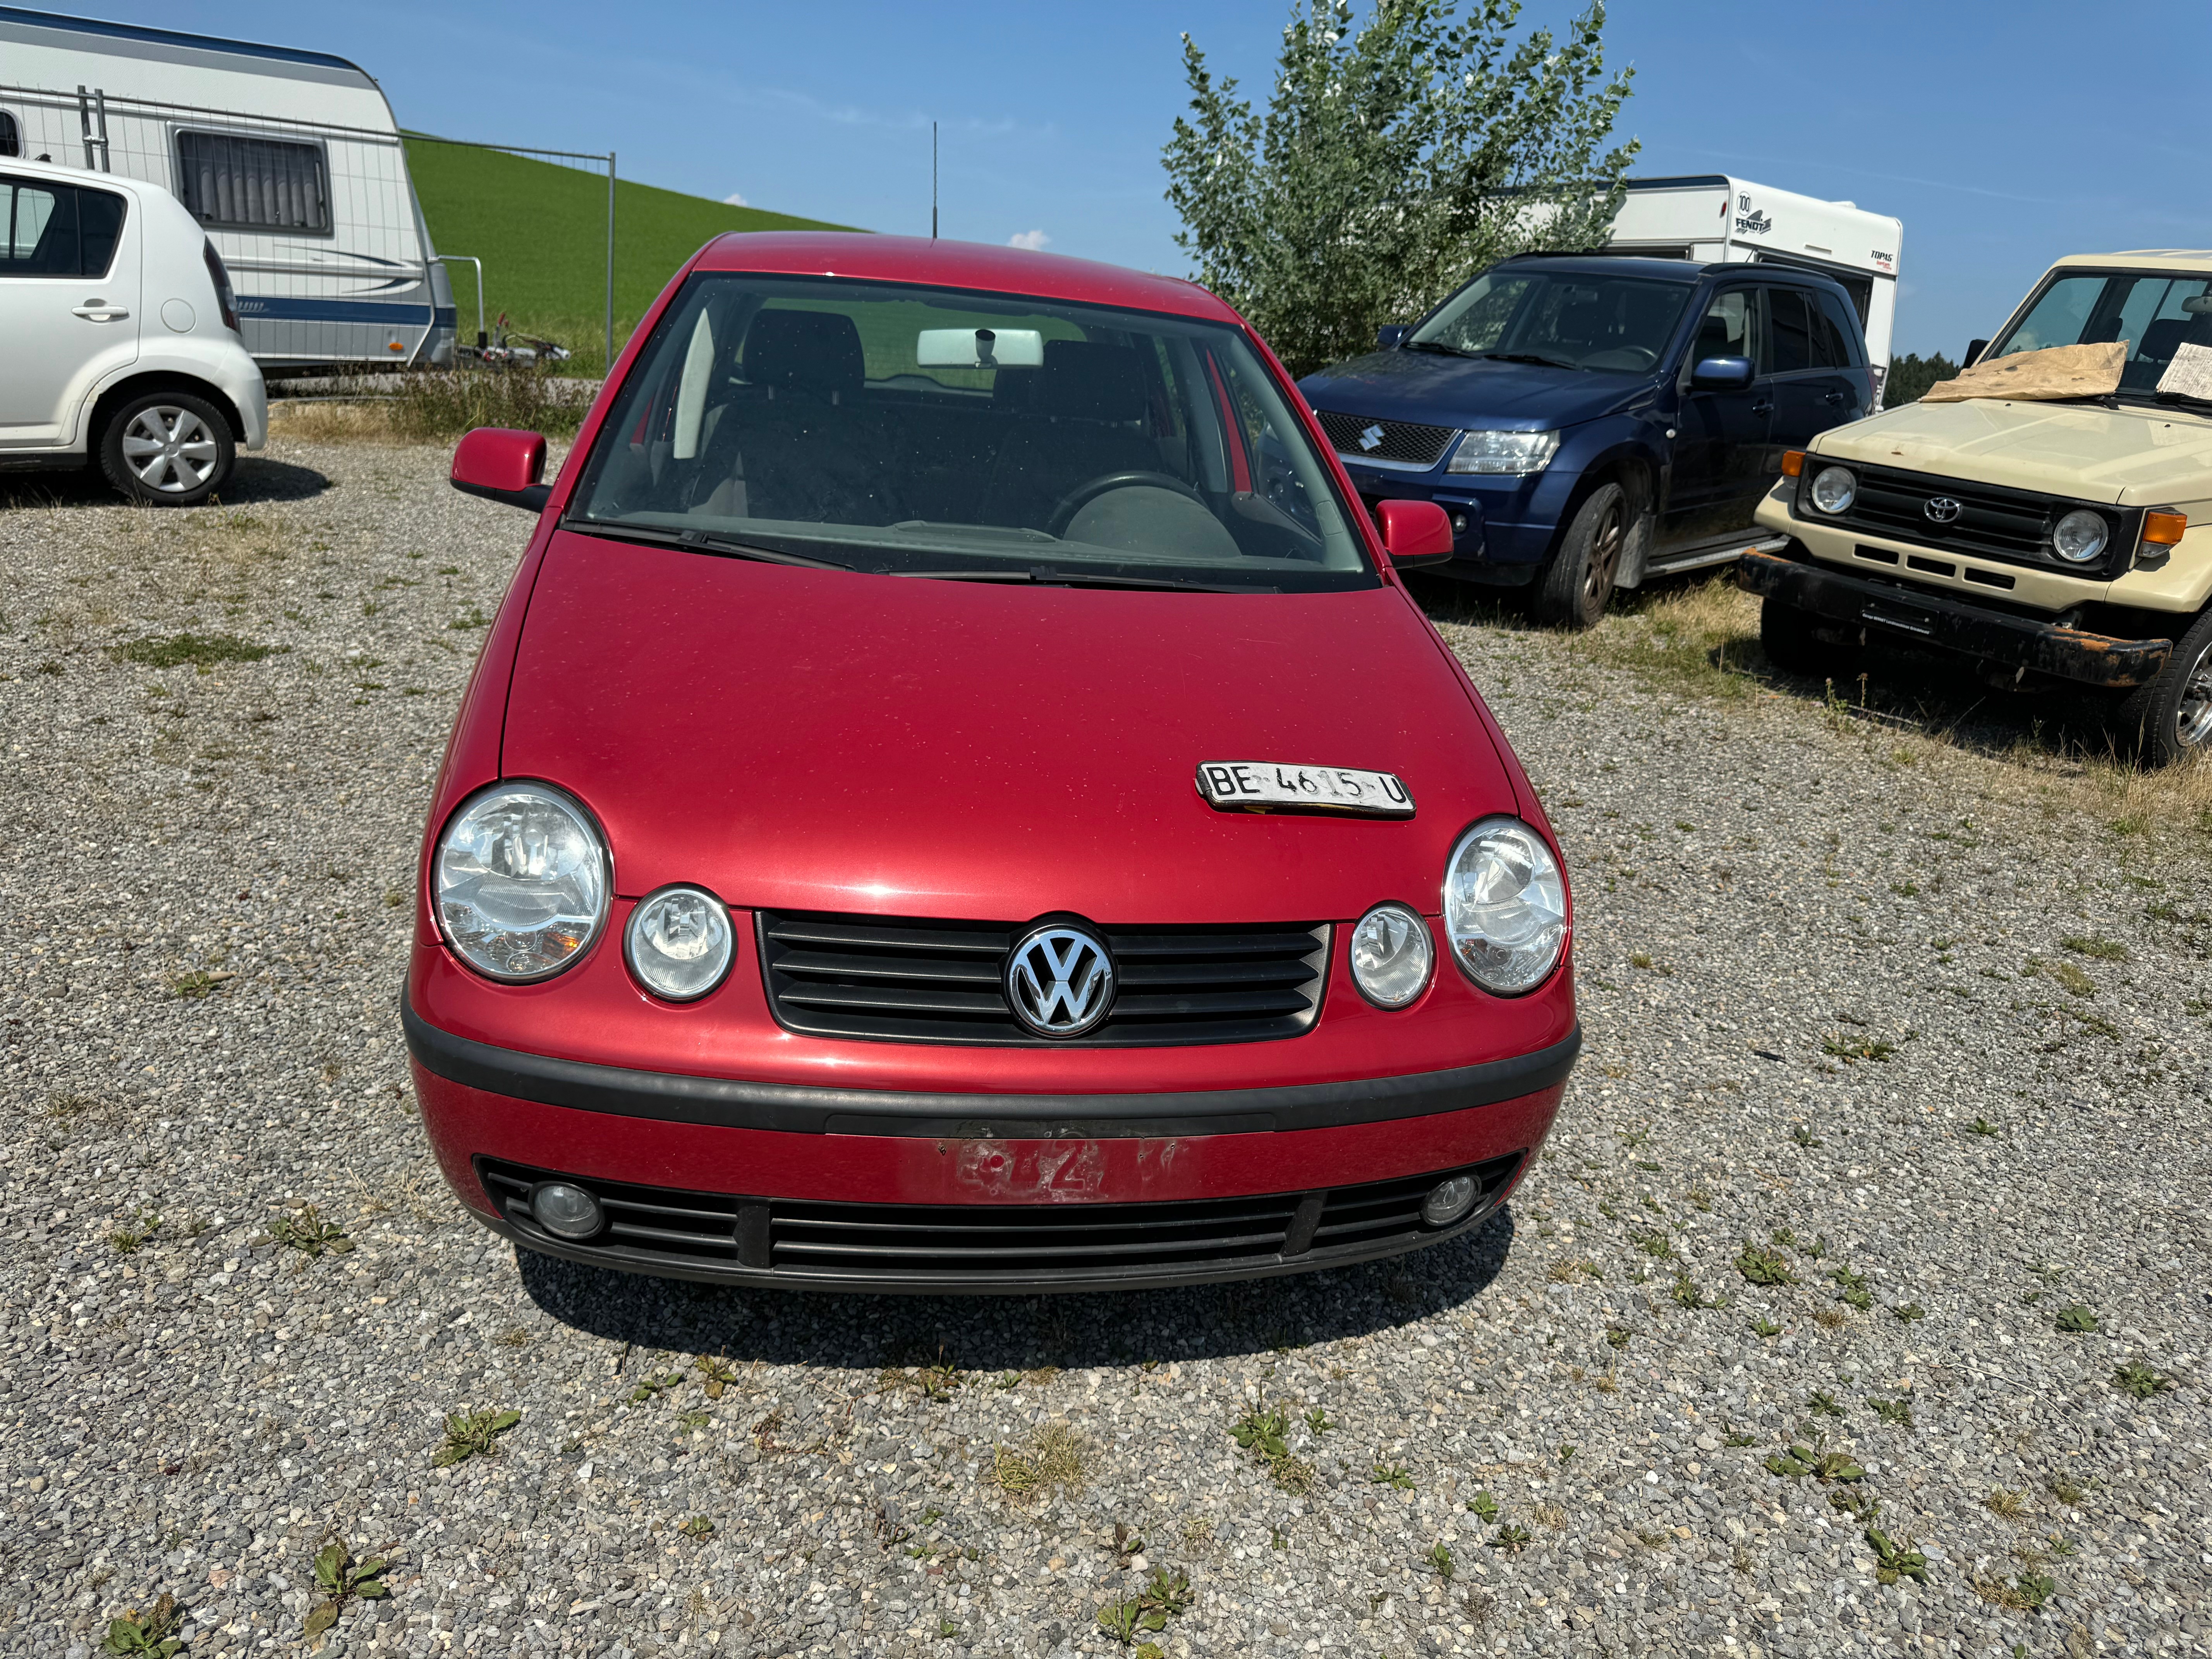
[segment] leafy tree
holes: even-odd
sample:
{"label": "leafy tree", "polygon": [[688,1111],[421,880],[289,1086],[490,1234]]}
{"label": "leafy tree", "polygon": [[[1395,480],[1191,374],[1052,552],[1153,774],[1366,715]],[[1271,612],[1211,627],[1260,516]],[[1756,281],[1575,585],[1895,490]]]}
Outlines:
{"label": "leafy tree", "polygon": [[1177,242],[1198,261],[1198,278],[1244,313],[1297,374],[1370,349],[1379,325],[1416,317],[1474,271],[1516,252],[1599,246],[1619,206],[1636,141],[1601,150],[1629,93],[1632,70],[1604,76],[1601,0],[1572,20],[1560,40],[1547,27],[1516,35],[1520,0],[1380,0],[1357,29],[1352,0],[1303,0],[1285,28],[1274,88],[1263,114],[1237,97],[1237,82],[1213,77],[1198,46],[1182,36],[1191,105],[1164,152],[1170,201],[1183,220]]}
{"label": "leafy tree", "polygon": [[1916,354],[1907,354],[1901,357],[1893,357],[1884,385],[1882,401],[1885,410],[1917,401],[1936,383],[1955,377],[1960,372],[1959,365],[1938,353],[1923,360]]}

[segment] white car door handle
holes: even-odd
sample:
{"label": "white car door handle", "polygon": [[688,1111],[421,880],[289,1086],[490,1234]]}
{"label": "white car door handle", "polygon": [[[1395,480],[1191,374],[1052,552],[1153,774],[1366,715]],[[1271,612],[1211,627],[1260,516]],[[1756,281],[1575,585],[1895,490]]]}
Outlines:
{"label": "white car door handle", "polygon": [[131,315],[126,308],[108,306],[105,302],[95,300],[73,309],[73,315],[97,322],[105,322],[126,319]]}

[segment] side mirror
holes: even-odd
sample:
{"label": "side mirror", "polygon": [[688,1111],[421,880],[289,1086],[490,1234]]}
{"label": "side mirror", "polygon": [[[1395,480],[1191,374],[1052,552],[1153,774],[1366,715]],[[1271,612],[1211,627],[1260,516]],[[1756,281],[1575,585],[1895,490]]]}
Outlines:
{"label": "side mirror", "polygon": [[1976,339],[1970,342],[1966,349],[1960,366],[1962,369],[1973,365],[1988,348],[1990,341],[1986,339]]}
{"label": "side mirror", "polygon": [[1691,383],[1693,391],[1727,391],[1741,390],[1749,386],[1754,376],[1754,369],[1751,359],[1741,356],[1721,356],[1705,359],[1697,362],[1692,370]]}
{"label": "side mirror", "polygon": [[1411,330],[1408,325],[1386,325],[1377,330],[1376,344],[1378,349],[1388,350],[1398,349]]}
{"label": "side mirror", "polygon": [[1432,501],[1384,500],[1376,507],[1383,543],[1394,567],[1401,568],[1444,563],[1454,556],[1454,536],[1449,519],[1444,509]]}
{"label": "side mirror", "polygon": [[544,510],[551,488],[543,482],[547,444],[542,434],[511,428],[487,428],[469,431],[456,447],[449,482],[459,491],[537,512]]}

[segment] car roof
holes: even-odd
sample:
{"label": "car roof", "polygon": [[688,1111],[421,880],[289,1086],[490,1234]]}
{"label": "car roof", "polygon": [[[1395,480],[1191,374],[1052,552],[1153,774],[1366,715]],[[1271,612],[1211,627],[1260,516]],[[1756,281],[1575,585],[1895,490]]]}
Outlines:
{"label": "car roof", "polygon": [[2195,273],[2212,270],[2212,250],[2198,250],[2163,248],[2126,251],[2101,254],[2077,254],[2066,256],[2055,262],[2055,266],[2132,267],[2150,270],[2188,270]]}
{"label": "car roof", "polygon": [[933,286],[1107,306],[1233,323],[1240,321],[1234,311],[1206,289],[1186,280],[1065,256],[979,243],[850,232],[726,233],[701,251],[694,268],[701,270],[786,274]]}
{"label": "car roof", "polygon": [[1528,252],[1510,256],[1498,262],[1498,266],[1528,264],[1574,275],[1625,275],[1689,283],[1698,280],[1707,269],[1702,262],[1638,255],[1595,252],[1561,253]]}
{"label": "car roof", "polygon": [[149,181],[57,162],[48,162],[17,156],[0,157],[0,168],[27,174],[37,174],[131,192],[150,189],[169,195],[165,188]]}

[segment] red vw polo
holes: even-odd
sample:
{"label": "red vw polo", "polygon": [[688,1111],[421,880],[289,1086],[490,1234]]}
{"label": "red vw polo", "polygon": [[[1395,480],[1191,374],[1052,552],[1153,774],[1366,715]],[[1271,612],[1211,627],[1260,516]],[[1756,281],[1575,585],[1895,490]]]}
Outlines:
{"label": "red vw polo", "polygon": [[1386,502],[1371,523],[1278,362],[1235,313],[1195,285],[1049,255],[868,235],[722,237],[679,273],[638,331],[552,485],[533,434],[481,429],[461,443],[453,482],[540,515],[467,692],[431,806],[404,1018],[425,1122],[448,1182],[478,1218],[519,1245],[580,1262],[736,1285],[1028,1292],[1268,1275],[1375,1259],[1463,1234],[1497,1212],[1547,1133],[1577,1047],[1565,872],[1542,808],[1476,690],[1405,591],[1395,568],[1450,556],[1449,527],[1431,502]]}

